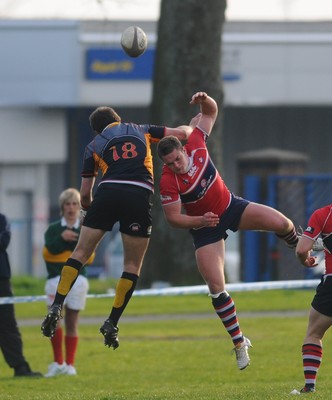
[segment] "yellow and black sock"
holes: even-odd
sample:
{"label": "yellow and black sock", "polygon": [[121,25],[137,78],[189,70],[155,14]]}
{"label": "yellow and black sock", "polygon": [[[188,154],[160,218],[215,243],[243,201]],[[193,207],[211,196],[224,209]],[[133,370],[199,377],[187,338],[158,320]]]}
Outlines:
{"label": "yellow and black sock", "polygon": [[112,310],[109,317],[112,321],[115,326],[116,326],[120,318],[128,303],[131,298],[134,291],[137,283],[138,277],[137,275],[131,273],[123,272],[121,277],[118,282],[116,288],[116,292]]}
{"label": "yellow and black sock", "polygon": [[82,267],[82,263],[74,259],[69,258],[63,268],[62,267],[61,275],[54,301],[54,303],[59,304],[63,304],[64,301],[68,293],[77,279],[79,272]]}

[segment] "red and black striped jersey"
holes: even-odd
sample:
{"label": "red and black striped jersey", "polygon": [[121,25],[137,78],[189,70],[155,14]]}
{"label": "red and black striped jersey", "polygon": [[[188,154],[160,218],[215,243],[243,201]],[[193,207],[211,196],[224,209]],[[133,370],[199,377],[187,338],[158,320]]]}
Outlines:
{"label": "red and black striped jersey", "polygon": [[153,190],[154,183],[153,176],[153,166],[151,150],[151,143],[159,141],[164,135],[165,127],[150,125],[149,124],[139,125],[131,123],[120,123],[116,122],[109,125],[86,146],[85,151],[81,176],[85,178],[96,176],[101,169],[102,176],[100,184],[107,182],[112,183],[122,183],[138,185]]}

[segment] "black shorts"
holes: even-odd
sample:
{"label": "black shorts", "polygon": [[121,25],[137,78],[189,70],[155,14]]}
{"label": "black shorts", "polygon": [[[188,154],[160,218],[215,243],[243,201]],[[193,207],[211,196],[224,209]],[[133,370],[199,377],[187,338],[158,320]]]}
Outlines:
{"label": "black shorts", "polygon": [[120,232],[133,236],[150,238],[152,226],[152,218],[151,214],[152,202],[152,192],[145,188],[139,186],[127,184],[117,184],[103,183],[98,188],[91,204],[84,219],[83,225],[88,227],[105,231],[111,231],[115,223],[119,222]]}
{"label": "black shorts", "polygon": [[314,309],[320,313],[329,317],[332,317],[332,276],[323,276],[319,284],[316,289],[316,293],[311,304]]}
{"label": "black shorts", "polygon": [[194,241],[194,245],[195,249],[202,247],[209,244],[214,243],[222,239],[226,239],[228,236],[226,232],[229,229],[235,232],[238,230],[239,223],[244,210],[250,202],[249,201],[238,196],[232,195],[231,202],[229,206],[220,218],[219,224],[215,227],[207,227],[196,229],[189,229]]}

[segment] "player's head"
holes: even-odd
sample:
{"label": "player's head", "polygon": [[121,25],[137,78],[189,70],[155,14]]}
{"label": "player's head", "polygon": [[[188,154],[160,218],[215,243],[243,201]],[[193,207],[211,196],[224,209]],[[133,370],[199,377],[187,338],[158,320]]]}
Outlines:
{"label": "player's head", "polygon": [[80,208],[80,193],[77,189],[73,188],[69,188],[61,192],[61,193],[58,200],[60,211],[60,215],[62,216],[64,215],[65,207],[67,206],[71,206],[76,210]]}
{"label": "player's head", "polygon": [[182,150],[182,145],[180,141],[177,137],[173,136],[166,136],[160,140],[157,147],[158,155],[161,159],[175,150]]}
{"label": "player's head", "polygon": [[99,134],[110,124],[116,122],[121,122],[121,118],[120,117],[115,111],[113,108],[105,106],[101,106],[96,109],[90,114],[89,119],[90,125],[92,129],[95,133]]}
{"label": "player's head", "polygon": [[180,141],[177,137],[171,136],[167,136],[162,138],[158,144],[158,149],[157,147],[158,155],[160,158],[174,173],[179,174],[183,174],[188,172],[189,166],[189,159]]}

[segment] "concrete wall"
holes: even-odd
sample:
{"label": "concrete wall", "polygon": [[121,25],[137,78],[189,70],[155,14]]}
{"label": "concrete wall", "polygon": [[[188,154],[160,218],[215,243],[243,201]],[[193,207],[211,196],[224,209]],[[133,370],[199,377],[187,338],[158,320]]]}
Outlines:
{"label": "concrete wall", "polygon": [[63,164],[67,159],[67,142],[65,120],[63,111],[44,108],[16,108],[0,109],[0,210],[8,216],[12,226],[12,239],[8,250],[12,266],[13,274],[23,273],[37,275],[44,275],[44,268],[41,256],[41,252],[43,244],[43,234],[48,224],[50,201],[49,195],[52,186],[57,186],[56,182],[52,182],[49,171],[52,165]]}

